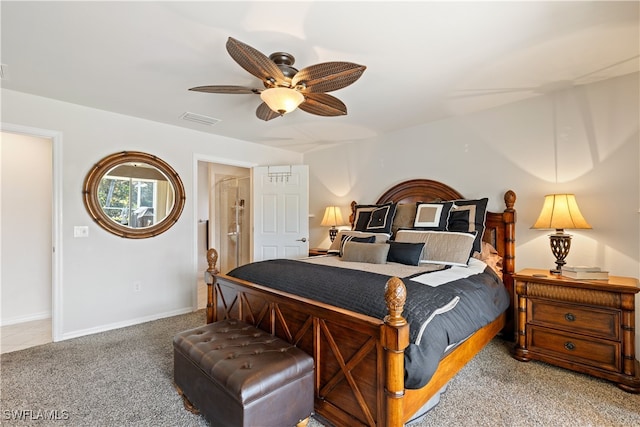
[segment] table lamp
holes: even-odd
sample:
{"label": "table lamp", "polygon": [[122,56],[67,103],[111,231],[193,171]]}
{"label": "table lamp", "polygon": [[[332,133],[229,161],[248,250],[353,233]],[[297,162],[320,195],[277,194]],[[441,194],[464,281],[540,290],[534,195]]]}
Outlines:
{"label": "table lamp", "polygon": [[342,217],[341,210],[338,206],[328,206],[325,210],[324,216],[321,222],[321,226],[331,226],[329,233],[331,242],[334,241],[338,231],[336,227],[340,225],[344,225],[344,221]]}
{"label": "table lamp", "polygon": [[577,204],[574,194],[553,194],[546,195],[541,213],[531,229],[556,229],[555,234],[549,234],[551,250],[556,259],[556,268],[549,271],[553,274],[561,274],[562,266],[566,264],[565,259],[569,253],[571,242],[571,235],[564,233],[564,229],[591,229],[591,227],[582,215]]}

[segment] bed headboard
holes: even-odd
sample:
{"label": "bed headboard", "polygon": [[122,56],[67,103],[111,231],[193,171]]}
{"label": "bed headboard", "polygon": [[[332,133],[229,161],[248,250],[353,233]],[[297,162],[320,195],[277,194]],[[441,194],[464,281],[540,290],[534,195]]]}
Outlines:
{"label": "bed headboard", "polygon": [[[503,259],[503,281],[513,300],[513,276],[515,272],[515,229],[516,213],[514,206],[516,199],[516,193],[509,189],[504,196],[505,208],[503,212],[487,212],[483,240],[491,244]],[[415,179],[406,181],[393,186],[380,196],[375,204],[381,204],[390,202],[405,203],[456,200],[464,198],[458,191],[443,183],[427,179]],[[349,220],[353,226],[355,218],[355,207],[357,203],[355,201],[351,203],[352,212]],[[507,317],[507,333],[512,327],[512,318],[510,310]]]}

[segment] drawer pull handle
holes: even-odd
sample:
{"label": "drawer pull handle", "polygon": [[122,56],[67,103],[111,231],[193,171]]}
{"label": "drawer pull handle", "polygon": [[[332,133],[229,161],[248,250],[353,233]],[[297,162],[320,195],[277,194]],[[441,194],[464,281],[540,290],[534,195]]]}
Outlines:
{"label": "drawer pull handle", "polygon": [[575,344],[571,342],[566,342],[564,345],[565,349],[569,350],[571,351],[575,349]]}
{"label": "drawer pull handle", "polygon": [[576,318],[574,314],[570,313],[568,313],[564,316],[567,321],[571,322],[575,321]]}

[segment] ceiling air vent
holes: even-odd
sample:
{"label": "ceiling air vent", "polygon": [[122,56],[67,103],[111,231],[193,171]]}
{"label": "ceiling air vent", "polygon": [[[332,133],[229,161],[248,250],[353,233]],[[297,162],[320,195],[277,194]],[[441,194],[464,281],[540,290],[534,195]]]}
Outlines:
{"label": "ceiling air vent", "polygon": [[182,119],[206,125],[212,126],[216,124],[222,120],[203,115],[189,112],[185,112],[181,117]]}

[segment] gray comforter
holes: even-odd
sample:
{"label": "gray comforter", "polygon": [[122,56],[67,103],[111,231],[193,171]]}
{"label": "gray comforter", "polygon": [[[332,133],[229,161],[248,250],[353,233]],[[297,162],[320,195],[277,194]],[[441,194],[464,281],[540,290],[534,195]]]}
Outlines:
{"label": "gray comforter", "polygon": [[[410,346],[405,352],[405,388],[420,388],[428,383],[447,347],[461,341],[499,316],[509,305],[508,294],[500,280],[491,269],[487,268],[484,272],[435,287],[421,284],[404,277],[403,281],[407,289],[407,300],[403,313],[410,326]],[[228,275],[290,293],[381,319],[388,314],[384,299],[384,288],[389,276],[375,273],[307,263],[289,259],[277,259],[248,264],[232,270]]]}

